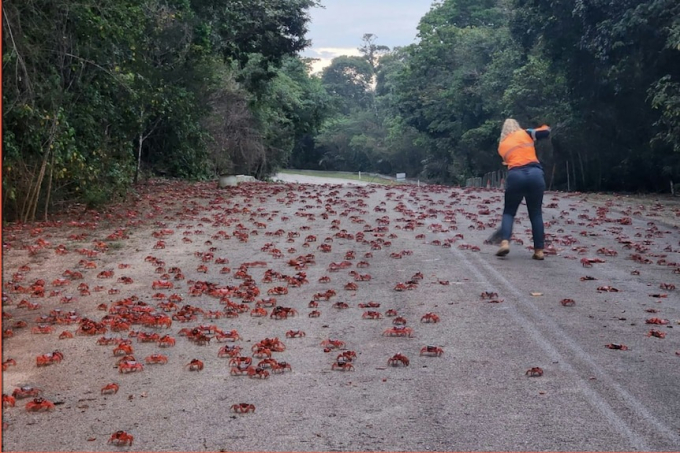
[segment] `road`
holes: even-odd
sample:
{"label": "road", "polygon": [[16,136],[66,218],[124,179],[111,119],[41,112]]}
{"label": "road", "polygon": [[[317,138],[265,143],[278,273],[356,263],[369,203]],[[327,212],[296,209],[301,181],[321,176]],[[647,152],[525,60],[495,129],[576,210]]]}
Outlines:
{"label": "road", "polygon": [[371,181],[365,180],[367,181],[360,180],[337,178],[327,178],[319,176],[315,176],[299,174],[283,173],[278,173],[272,178],[276,181],[280,181],[286,183],[292,183],[313,184],[317,185],[330,184],[354,185],[363,186],[371,185]]}
{"label": "road", "polygon": [[[283,321],[242,312],[238,318],[201,319],[159,331],[176,337],[176,347],[159,350],[155,344],[133,343],[139,359],[158,350],[169,356],[168,365],[146,366],[143,372],[120,375],[110,347],[98,346],[90,336],[58,341],[64,362],[36,369],[33,356],[52,350],[55,335],[33,335],[25,330],[4,341],[3,358],[14,357],[18,362],[3,374],[3,393],[9,393],[20,384],[42,388],[44,397],[61,403],[54,412],[29,414],[19,405],[5,410],[4,451],[107,451],[109,435],[120,429],[134,435],[134,451],[677,451],[680,446],[680,308],[677,286],[680,252],[677,226],[660,220],[676,216],[677,204],[639,205],[616,198],[604,199],[578,194],[547,193],[544,208],[549,253],[544,262],[531,260],[529,222],[525,212],[519,213],[510,255],[502,259],[494,256],[495,247],[482,244],[501,216],[502,192],[427,186],[358,186],[332,180],[327,184],[246,184],[220,191],[207,184],[160,183],[145,190],[136,203],[111,208],[110,215],[127,219],[129,237],[112,241],[108,251],[96,256],[97,270],[85,271],[84,281],[122,289],[118,296],[84,296],[71,304],[81,315],[102,320],[96,306],[134,295],[154,305],[152,282],[159,278],[150,257],[181,268],[186,277],[169,290],[205,312],[223,310],[224,302],[205,293],[192,298],[188,292],[195,281],[209,281],[231,292],[228,299],[241,304],[235,289],[251,276],[262,298],[275,297],[277,304],[298,311]],[[230,375],[227,359],[216,357],[222,342],[199,346],[178,335],[180,329],[210,323],[225,331],[238,329],[245,356],[260,339],[281,338],[287,349],[272,356],[291,365],[292,371],[259,379]],[[5,282],[27,261],[26,280],[52,279],[81,260],[78,254],[55,257],[53,249],[72,230],[44,227],[53,245],[29,258],[20,245],[36,240],[23,229],[5,232],[11,247],[5,258]],[[321,342],[338,339],[357,355],[351,372],[331,369],[341,349],[325,352]],[[390,309],[405,319],[413,337],[387,336],[395,318],[387,316]],[[102,269],[115,269],[115,276],[132,275],[135,283],[124,286],[95,278]],[[11,294],[13,303],[2,308],[16,320],[36,318],[16,306],[21,294]],[[88,239],[103,238],[117,229],[113,223],[98,226]],[[111,380],[121,385],[119,394],[102,397],[98,390]],[[255,413],[235,414],[229,407],[240,402],[256,405]],[[388,359],[399,353],[409,358],[408,366],[388,366]],[[193,359],[203,360],[205,368],[196,374],[183,366]],[[443,348],[441,358],[419,354],[429,345]],[[310,307],[315,295],[331,289],[337,294]],[[170,229],[161,248],[152,233]],[[44,298],[42,313],[59,304],[56,299]],[[426,312],[438,315],[438,323],[420,322]],[[304,338],[285,338],[289,330],[304,330]],[[291,284],[290,276],[303,272],[303,285]],[[315,259],[296,269],[291,265],[309,255]],[[668,325],[645,324],[650,318],[668,319]],[[380,319],[364,319],[364,312],[379,311]],[[526,374],[534,366],[542,370],[540,377]],[[608,344],[626,345],[627,350],[606,348]],[[666,337],[648,336],[652,328]],[[359,307],[373,301],[379,308]],[[584,258],[602,262],[581,264]],[[411,289],[397,291],[400,282]],[[349,267],[334,268],[345,260]],[[154,331],[137,325],[133,330]]]}

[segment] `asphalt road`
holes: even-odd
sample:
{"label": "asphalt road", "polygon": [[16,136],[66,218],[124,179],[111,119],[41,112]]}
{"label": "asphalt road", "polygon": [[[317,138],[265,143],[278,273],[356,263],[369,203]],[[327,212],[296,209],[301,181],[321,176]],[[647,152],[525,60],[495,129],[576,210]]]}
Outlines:
{"label": "asphalt road", "polygon": [[[187,278],[169,291],[183,295],[184,303],[215,311],[225,308],[215,297],[188,297],[189,280],[212,281],[223,287],[241,284],[234,274],[243,262],[265,261],[266,267],[247,267],[263,296],[284,280],[263,281],[267,269],[289,276],[304,271],[308,282],[276,297],[278,305],[296,309],[299,315],[283,320],[247,316],[182,324],[176,323],[167,331],[177,339],[177,346],[164,350],[170,363],[127,375],[118,374],[110,347],[96,346],[94,338],[79,337],[58,344],[66,357],[62,364],[37,369],[33,357],[53,348],[54,337],[21,332],[3,343],[3,359],[16,356],[18,364],[2,374],[4,394],[22,384],[43,388],[45,398],[62,402],[54,412],[30,414],[20,407],[5,409],[4,451],[105,451],[113,447],[105,442],[118,429],[135,435],[134,451],[674,451],[680,450],[680,296],[680,277],[668,263],[680,262],[680,236],[676,225],[662,222],[653,203],[643,208],[615,199],[595,202],[583,194],[547,194],[544,205],[550,253],[543,262],[531,260],[529,222],[522,206],[509,256],[495,258],[496,247],[482,244],[501,216],[502,192],[436,187],[345,185],[334,179],[326,185],[310,185],[298,177],[296,184],[248,184],[220,191],[209,185],[152,187],[138,201],[145,222],[130,227],[130,238],[97,259],[99,268],[84,277],[94,284],[96,272],[126,262],[135,281],[125,292],[152,303],[151,281],[159,278],[145,258],[152,255],[182,268]],[[197,346],[178,334],[180,328],[210,322],[225,330],[238,329],[245,352],[263,338],[280,337],[287,349],[273,356],[292,365],[292,371],[263,380],[231,375],[225,359],[215,357],[221,343]],[[53,278],[79,261],[79,255],[56,264],[52,251],[41,260],[34,258],[29,278]],[[352,372],[331,369],[340,350],[324,351],[321,341],[335,338],[357,354]],[[6,281],[27,258],[20,245],[31,238],[17,231],[3,270]],[[224,275],[212,260],[207,274],[196,273],[210,240],[216,257],[227,257],[232,271]],[[386,310],[394,308],[413,330],[412,338],[382,335],[394,325]],[[102,298],[77,300],[79,313],[101,320],[95,308]],[[335,289],[330,301],[319,301],[320,318],[308,318],[315,293]],[[303,269],[293,269],[288,260],[313,253],[315,260]],[[174,229],[161,250],[151,233],[163,227]],[[228,409],[240,401],[256,405],[255,413],[236,414]],[[101,396],[98,389],[111,380],[122,386],[117,395]],[[203,360],[206,369],[196,374],[182,367],[194,357]],[[441,358],[418,355],[427,344],[443,348]],[[399,352],[409,358],[408,366],[388,366],[388,359]],[[159,350],[153,345],[133,343],[140,357]],[[2,308],[20,320],[25,314],[15,304]],[[304,338],[285,338],[286,330],[305,330]],[[362,319],[366,310],[380,311],[381,319]],[[333,272],[328,266],[347,260],[351,266]],[[419,321],[428,312],[440,318],[436,324]],[[397,283],[415,282],[411,290],[395,291]],[[247,242],[236,240],[235,231],[248,232]],[[655,317],[669,321],[664,325],[645,324]],[[624,344],[628,350],[608,349],[607,344]],[[535,366],[542,370],[542,376],[526,375]],[[603,260],[584,267],[582,258]],[[369,274],[371,280],[354,281],[356,275]],[[665,213],[679,209],[672,204],[662,206]],[[359,308],[369,302],[380,304],[379,308]],[[59,230],[48,230],[57,245]],[[163,209],[143,210],[144,202]],[[665,338],[647,335],[656,328]],[[347,283],[357,283],[357,290],[344,289]],[[562,306],[562,299],[573,299],[574,305]],[[343,301],[349,308],[334,308]],[[331,283],[318,282],[325,275]]]}

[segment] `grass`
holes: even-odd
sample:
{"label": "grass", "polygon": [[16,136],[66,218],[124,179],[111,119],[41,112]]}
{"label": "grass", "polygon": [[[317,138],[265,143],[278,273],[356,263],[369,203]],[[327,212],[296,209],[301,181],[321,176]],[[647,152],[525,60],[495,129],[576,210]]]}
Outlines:
{"label": "grass", "polygon": [[329,178],[334,178],[354,180],[387,185],[398,185],[402,183],[375,175],[363,174],[360,178],[358,174],[346,172],[318,171],[314,170],[298,170],[288,169],[286,170],[280,170],[281,173],[313,176]]}

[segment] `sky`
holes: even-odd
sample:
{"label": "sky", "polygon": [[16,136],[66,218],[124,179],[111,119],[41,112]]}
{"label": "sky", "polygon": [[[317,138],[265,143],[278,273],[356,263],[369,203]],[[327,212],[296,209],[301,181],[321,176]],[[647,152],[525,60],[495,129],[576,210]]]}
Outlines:
{"label": "sky", "polygon": [[313,44],[303,52],[302,56],[321,59],[313,67],[315,72],[328,65],[333,58],[342,55],[359,55],[357,48],[361,46],[363,34],[370,33],[377,36],[376,44],[390,47],[403,46],[415,43],[419,21],[430,9],[433,0],[322,0],[323,8],[312,8],[310,12],[311,20],[307,37]]}

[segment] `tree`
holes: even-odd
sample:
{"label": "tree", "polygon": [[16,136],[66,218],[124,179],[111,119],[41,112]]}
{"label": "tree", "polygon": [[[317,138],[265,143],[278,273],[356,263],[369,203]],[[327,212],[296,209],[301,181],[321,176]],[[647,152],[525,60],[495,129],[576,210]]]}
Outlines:
{"label": "tree", "polygon": [[[308,9],[317,5],[316,0],[254,0],[246,2],[224,2],[212,0],[124,0],[104,3],[91,0],[8,0],[3,3],[3,100],[4,106],[3,205],[5,217],[29,221],[35,219],[40,205],[46,216],[51,204],[80,200],[95,206],[125,193],[128,186],[139,178],[142,170],[189,178],[204,178],[211,173],[207,144],[215,142],[216,127],[208,131],[210,108],[219,109],[215,101],[232,87],[219,87],[225,69],[238,79],[237,99],[246,99],[247,116],[253,137],[258,137],[265,149],[274,150],[280,137],[290,149],[291,135],[284,137],[298,119],[268,121],[280,111],[263,109],[262,95],[272,91],[271,83],[285,58],[294,55],[310,43],[305,37]],[[279,162],[285,162],[287,150]]]}
{"label": "tree", "polygon": [[330,65],[323,70],[322,75],[322,83],[328,93],[335,98],[340,112],[344,114],[349,114],[353,110],[369,108],[372,97],[370,93],[373,74],[370,64],[362,57],[339,56],[333,59]]}

